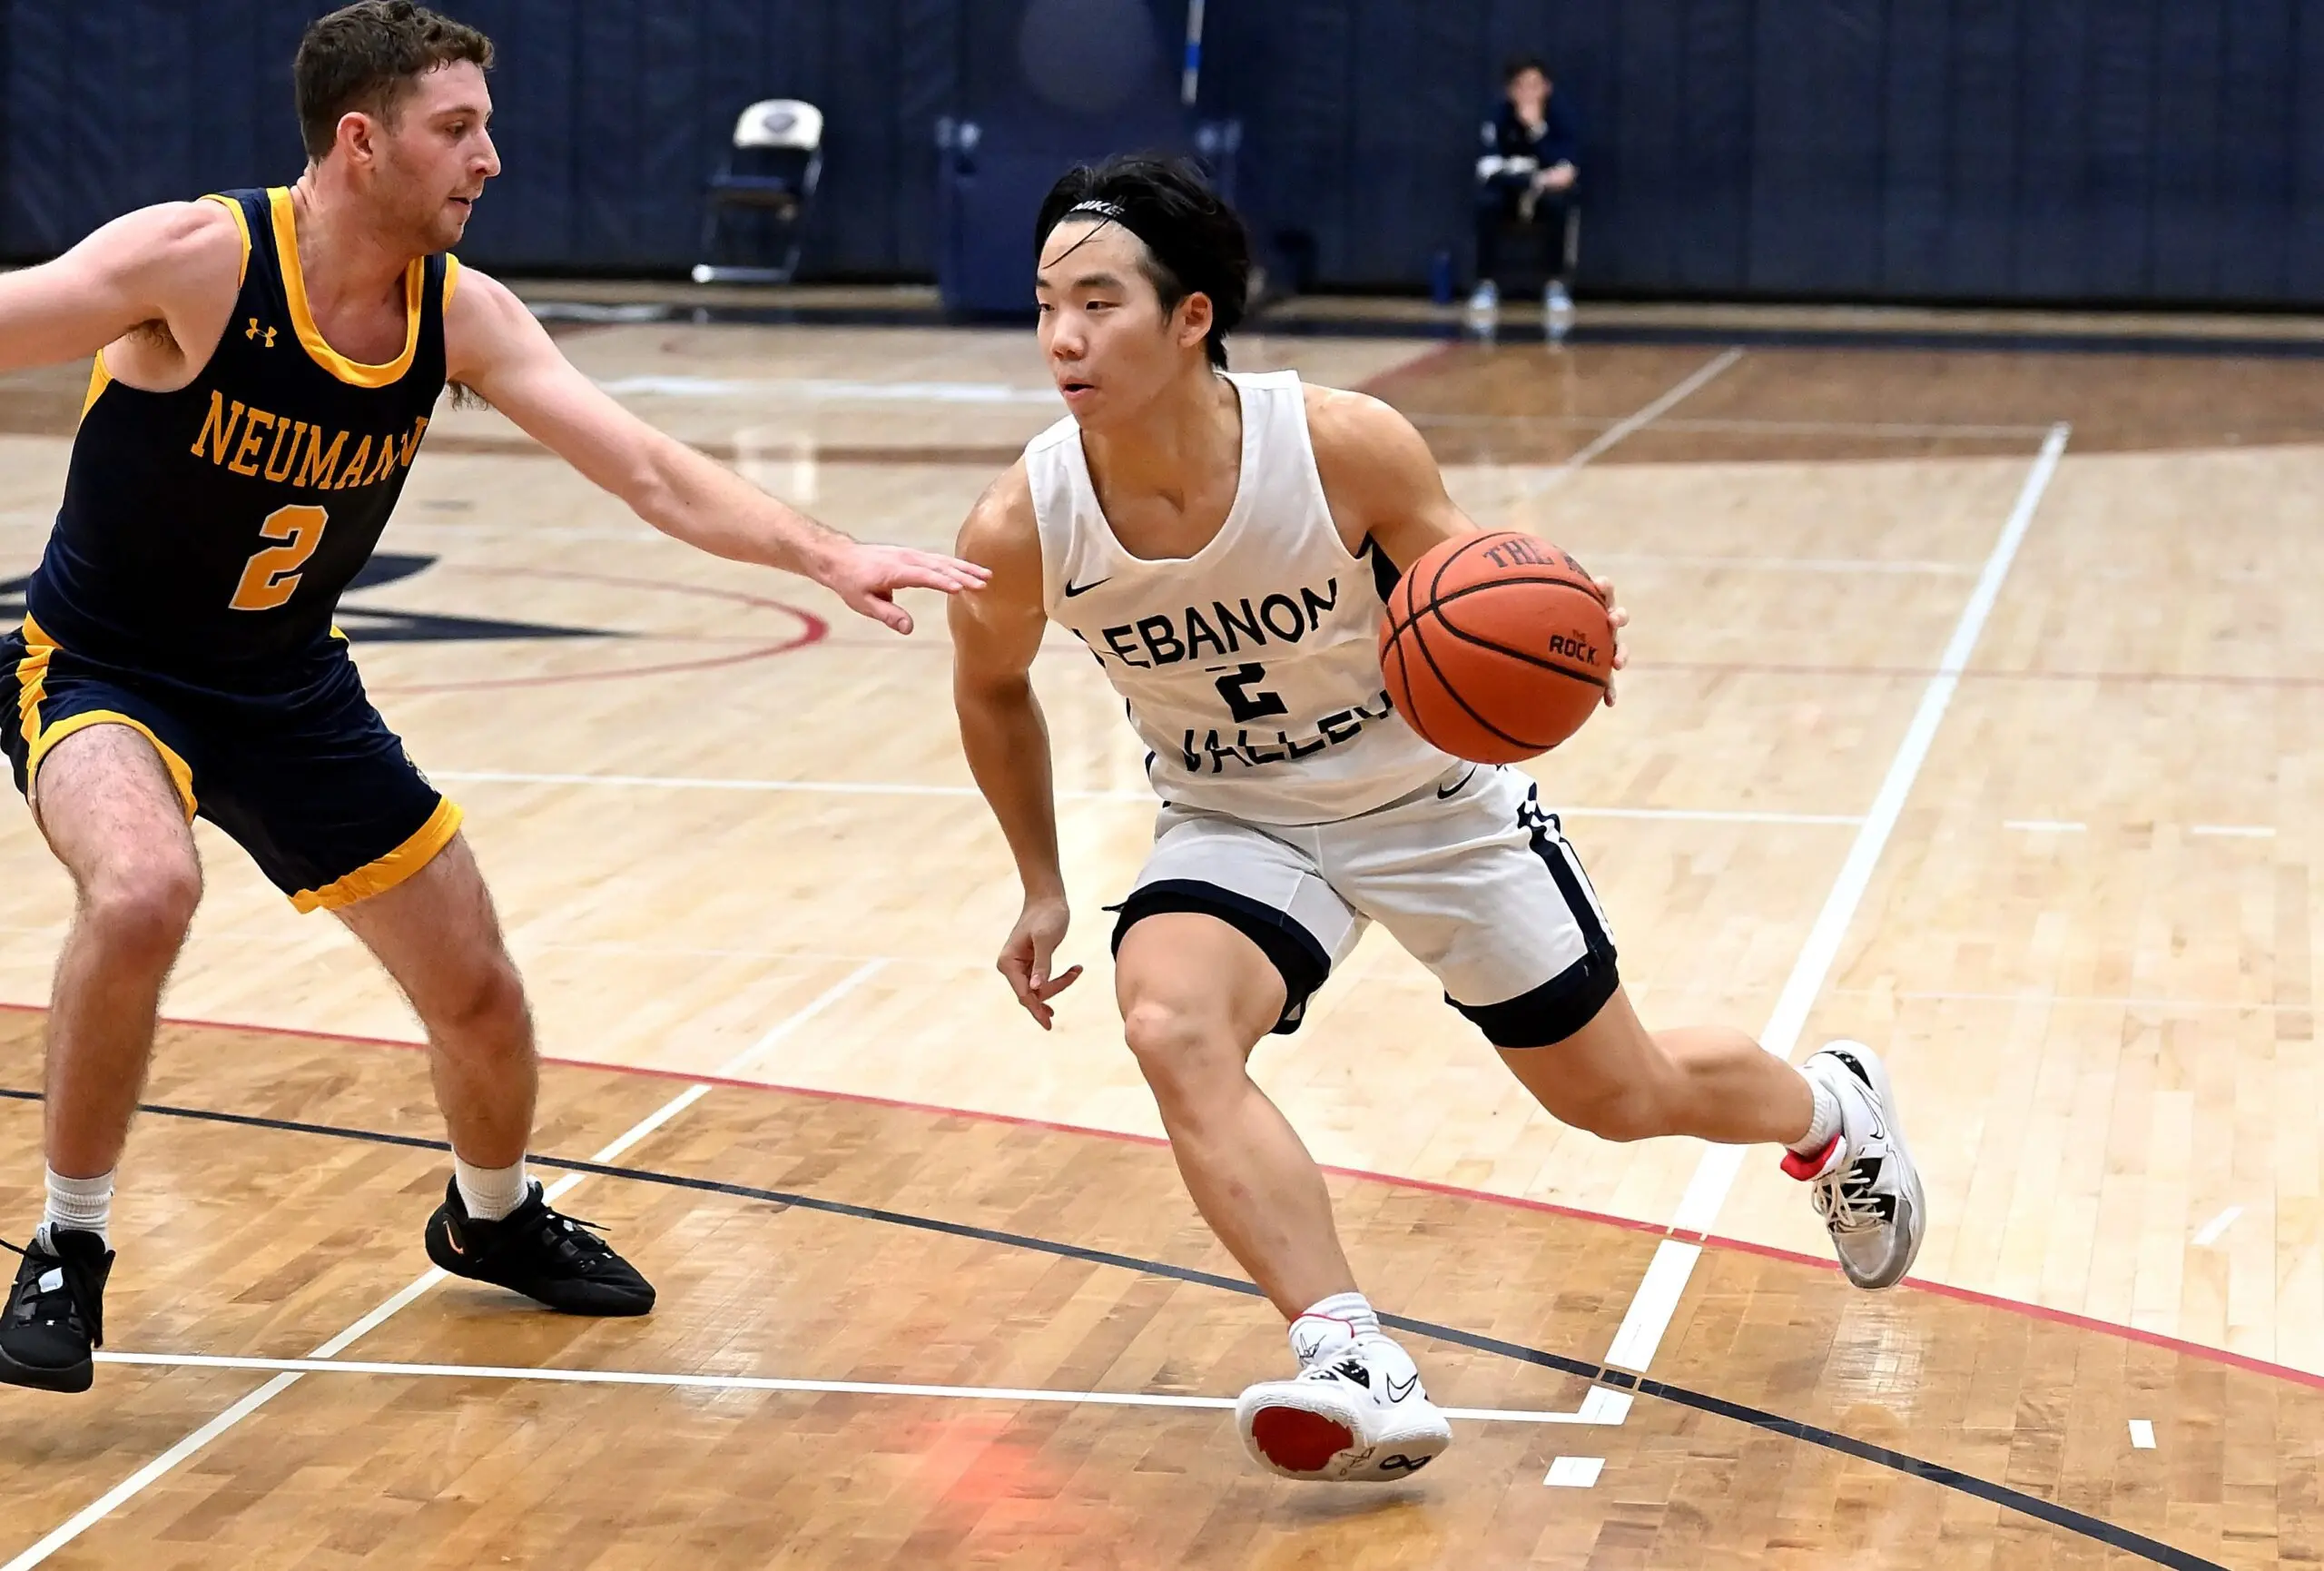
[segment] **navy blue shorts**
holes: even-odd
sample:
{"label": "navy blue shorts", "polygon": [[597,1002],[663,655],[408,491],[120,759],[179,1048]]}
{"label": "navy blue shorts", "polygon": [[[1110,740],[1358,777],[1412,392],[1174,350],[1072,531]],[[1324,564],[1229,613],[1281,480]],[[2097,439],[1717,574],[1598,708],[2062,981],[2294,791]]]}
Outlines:
{"label": "navy blue shorts", "polygon": [[0,636],[0,735],[18,790],[26,793],[47,752],[69,735],[99,724],[122,724],[142,734],[158,750],[191,818],[205,817],[235,840],[300,910],[337,909],[392,887],[425,865],[458,833],[460,811],[431,786],[371,705],[344,645],[335,639],[300,684],[278,694],[228,692],[86,657],[59,647],[27,617],[21,628]]}

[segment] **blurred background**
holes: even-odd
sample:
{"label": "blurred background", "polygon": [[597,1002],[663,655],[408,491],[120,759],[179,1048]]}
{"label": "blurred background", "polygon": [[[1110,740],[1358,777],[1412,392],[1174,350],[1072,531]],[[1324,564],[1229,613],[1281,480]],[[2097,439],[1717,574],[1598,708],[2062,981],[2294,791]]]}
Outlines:
{"label": "blurred background", "polygon": [[[506,171],[479,210],[462,254],[482,265],[537,274],[680,275],[702,260],[703,195],[748,104],[789,97],[821,108],[824,165],[799,240],[802,281],[910,282],[1021,264],[1032,201],[1065,158],[1147,145],[1205,151],[1260,233],[1275,289],[1441,294],[1472,277],[1472,189],[1479,129],[1512,54],[1541,54],[1579,128],[1584,173],[1577,294],[1629,298],[2267,307],[2324,301],[2324,5],[2293,0],[1208,0],[1191,84],[1184,0],[457,0],[444,8],[493,35],[503,54],[493,79]],[[51,254],[123,209],[222,185],[287,181],[299,170],[287,63],[316,5],[286,0],[14,0],[0,8],[6,87],[0,145],[0,254],[15,261]],[[946,293],[955,305],[990,305],[999,281],[964,275]]]}

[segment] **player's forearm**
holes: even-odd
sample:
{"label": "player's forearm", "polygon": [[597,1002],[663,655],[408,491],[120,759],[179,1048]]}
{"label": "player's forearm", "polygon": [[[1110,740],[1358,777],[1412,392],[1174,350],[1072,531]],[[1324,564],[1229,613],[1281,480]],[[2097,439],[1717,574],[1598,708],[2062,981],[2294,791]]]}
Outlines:
{"label": "player's forearm", "polygon": [[837,558],[855,543],[851,536],[819,522],[762,490],[739,475],[665,437],[650,455],[646,476],[627,499],[641,517],[656,529],[694,548],[724,558],[773,568],[823,582]]}
{"label": "player's forearm", "polygon": [[1027,899],[1062,898],[1064,888],[1058,846],[1050,750],[1045,719],[1029,680],[997,687],[955,682],[955,704],[965,752],[974,779],[994,814],[1011,851]]}

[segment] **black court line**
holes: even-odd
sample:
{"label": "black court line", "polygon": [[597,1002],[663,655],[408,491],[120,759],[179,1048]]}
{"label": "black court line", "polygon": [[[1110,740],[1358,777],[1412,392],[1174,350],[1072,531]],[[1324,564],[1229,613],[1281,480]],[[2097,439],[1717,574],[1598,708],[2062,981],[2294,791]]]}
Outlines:
{"label": "black court line", "polygon": [[[2163,333],[2156,334],[1990,330],[1593,323],[1585,317],[1555,341],[1569,345],[1742,346],[1756,348],[1837,348],[2209,358],[2324,359],[2324,338]],[[657,321],[717,324],[913,327],[1033,328],[1033,312],[955,313],[938,306],[726,305],[640,301],[661,307]],[[1499,322],[1491,333],[1480,333],[1455,307],[1446,316],[1412,319],[1314,316],[1275,319],[1263,311],[1240,328],[1246,335],[1540,343],[1552,336],[1538,320]],[[556,318],[574,326],[632,325],[576,318]],[[554,311],[572,303],[544,297],[528,302]]]}
{"label": "black court line", "polygon": [[[1724,1398],[1581,1359],[1411,1317],[1383,1313],[1381,1322],[1414,1334],[1651,1397],[1882,1466],[2030,1517],[2175,1571],[2229,1571],[2218,1564],[2100,1518],[1929,1460]],[[1052,1256],[1149,1274],[1256,1298],[1263,1295],[1251,1282],[1183,1266],[997,1230],[775,1190],[591,1161],[527,1154],[529,1165],[723,1195],[1045,1253]],[[163,1104],[140,1103],[138,1111],[153,1115],[448,1153],[448,1141],[362,1129]],[[37,1103],[39,1092],[0,1087],[0,1099]]]}

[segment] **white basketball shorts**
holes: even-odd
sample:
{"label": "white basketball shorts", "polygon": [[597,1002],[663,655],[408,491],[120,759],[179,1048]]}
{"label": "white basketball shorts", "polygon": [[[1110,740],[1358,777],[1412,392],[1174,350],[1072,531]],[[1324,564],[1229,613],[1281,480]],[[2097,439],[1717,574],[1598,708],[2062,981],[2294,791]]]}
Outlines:
{"label": "white basketball shorts", "polygon": [[1214,915],[1252,938],[1283,974],[1287,997],[1277,1033],[1295,1030],[1309,997],[1374,920],[1436,975],[1452,1003],[1500,1047],[1521,1048],[1559,1042],[1590,1022],[1620,984],[1607,917],[1556,815],[1541,807],[1534,781],[1515,769],[1462,764],[1429,786],[1364,815],[1306,825],[1256,825],[1221,814],[1166,804],[1158,815],[1154,850],[1118,913],[1114,948],[1136,922],[1159,912],[1187,911]]}

